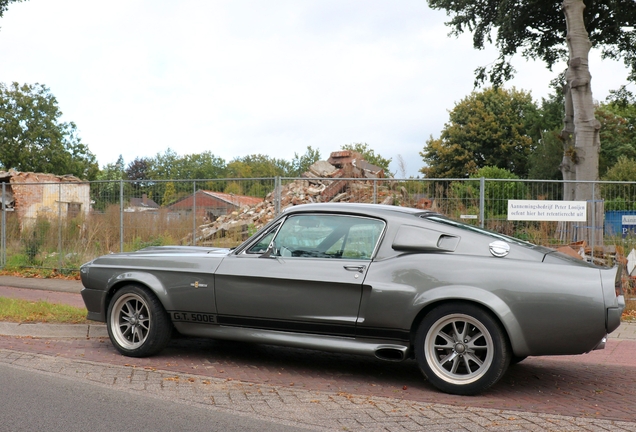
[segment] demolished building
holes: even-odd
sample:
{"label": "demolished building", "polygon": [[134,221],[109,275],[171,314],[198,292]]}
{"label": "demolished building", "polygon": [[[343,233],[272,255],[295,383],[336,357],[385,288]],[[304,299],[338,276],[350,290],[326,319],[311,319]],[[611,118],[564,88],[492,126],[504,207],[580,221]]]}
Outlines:
{"label": "demolished building", "polygon": [[[245,206],[220,217],[211,223],[202,225],[198,228],[196,245],[214,245],[217,240],[231,234],[235,237],[239,234],[239,238],[246,239],[250,233],[271,221],[277,214],[276,202],[280,198],[280,210],[300,204],[325,202],[346,202],[394,204],[395,200],[407,195],[406,190],[397,189],[397,183],[386,177],[383,169],[367,162],[359,153],[347,150],[331,153],[329,160],[316,162],[301,176],[302,178],[280,186],[279,189],[268,194],[263,201],[255,205]],[[191,236],[181,240],[185,244],[192,244]],[[376,181],[385,177],[387,181]]]}
{"label": "demolished building", "polygon": [[90,210],[90,185],[71,175],[61,176],[57,175],[10,170],[8,171],[0,171],[0,207],[6,212],[15,212],[22,227],[30,226],[40,217],[45,217],[51,219],[60,219],[73,218],[81,215],[87,216]]}

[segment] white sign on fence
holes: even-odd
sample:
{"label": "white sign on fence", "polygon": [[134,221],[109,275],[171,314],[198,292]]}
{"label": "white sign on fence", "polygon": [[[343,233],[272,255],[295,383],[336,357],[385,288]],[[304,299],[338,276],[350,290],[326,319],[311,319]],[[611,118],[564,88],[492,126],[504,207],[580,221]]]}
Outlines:
{"label": "white sign on fence", "polygon": [[587,202],[583,201],[534,200],[508,200],[508,220],[533,221],[569,221],[586,222],[586,210]]}

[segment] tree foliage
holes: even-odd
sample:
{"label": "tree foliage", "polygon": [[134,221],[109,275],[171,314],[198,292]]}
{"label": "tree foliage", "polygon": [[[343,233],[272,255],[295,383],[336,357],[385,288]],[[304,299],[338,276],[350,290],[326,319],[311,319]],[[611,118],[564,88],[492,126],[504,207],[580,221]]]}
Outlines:
{"label": "tree foliage", "polygon": [[286,174],[289,176],[299,176],[308,171],[310,166],[316,162],[320,160],[321,155],[319,149],[314,149],[310,146],[307,146],[306,151],[303,155],[299,155],[298,153],[294,152],[294,157],[291,162],[290,171]]}
{"label": "tree foliage", "polygon": [[341,150],[348,150],[356,152],[361,154],[366,161],[383,169],[386,175],[390,175],[389,166],[392,160],[391,158],[388,159],[383,157],[379,154],[376,154],[374,150],[366,143],[353,143],[349,144],[345,144],[341,146]]}
{"label": "tree foliage", "polygon": [[10,3],[21,2],[24,0],[0,0],[0,18],[3,17],[4,12],[8,9],[8,6]]}
{"label": "tree foliage", "polygon": [[261,154],[247,155],[249,156],[237,157],[228,163],[226,169],[226,176],[229,178],[256,178],[282,176],[286,175],[290,170],[290,163],[283,159],[277,159]]}
{"label": "tree foliage", "polygon": [[[566,26],[562,10],[562,2],[551,0],[427,0],[432,9],[443,9],[453,18],[445,24],[452,28],[451,34],[456,36],[468,31],[472,33],[474,47],[481,50],[488,44],[494,43],[499,52],[499,57],[490,68],[481,67],[476,70],[476,81],[480,83],[488,80],[497,86],[511,78],[516,73],[509,60],[519,51],[524,58],[543,60],[550,69],[558,61],[567,58],[567,49],[565,44]],[[633,32],[622,31],[622,27],[635,25],[636,19],[636,3],[632,1],[600,0],[584,0],[585,7],[584,20],[592,46],[600,48],[603,58],[622,59],[630,69],[630,80],[636,80],[636,37]]]}
{"label": "tree foliage", "polygon": [[605,210],[634,210],[634,203],[636,200],[636,187],[634,183],[636,180],[636,160],[628,158],[627,156],[619,156],[617,162],[608,170],[603,178],[604,181],[624,182],[622,183],[612,183],[602,184],[601,189],[601,194],[605,201]]}
{"label": "tree foliage", "polygon": [[533,128],[533,133],[538,139],[534,148],[529,157],[529,167],[528,178],[535,179],[562,180],[562,175],[560,167],[563,157],[563,142],[561,136],[561,130],[563,126],[564,114],[563,106],[564,104],[564,96],[562,86],[559,84],[563,82],[564,77],[560,76],[551,82],[551,87],[555,90],[546,98],[542,98],[538,113],[537,122]]}
{"label": "tree foliage", "polygon": [[445,125],[439,139],[429,138],[426,146],[420,154],[427,166],[419,170],[429,178],[465,178],[475,173],[482,167],[491,166],[505,169],[521,177],[526,177],[529,169],[528,157],[533,148],[533,139],[532,135],[538,116],[538,110],[529,93],[513,89],[508,91],[500,88],[490,88],[480,92],[474,92],[456,105],[449,113],[449,120]]}
{"label": "tree foliage", "polygon": [[126,177],[129,180],[136,180],[140,181],[145,180],[149,180],[151,177],[151,160],[148,158],[138,158],[129,163],[125,171]]}
{"label": "tree foliage", "polygon": [[95,179],[99,170],[95,157],[78,136],[76,125],[72,122],[61,122],[60,118],[62,114],[54,97],[46,86],[38,84],[31,85],[27,84],[20,85],[15,82],[8,86],[0,83],[0,164],[6,169],[13,168],[20,171],[42,172],[62,175],[71,174],[81,178],[91,180]]}

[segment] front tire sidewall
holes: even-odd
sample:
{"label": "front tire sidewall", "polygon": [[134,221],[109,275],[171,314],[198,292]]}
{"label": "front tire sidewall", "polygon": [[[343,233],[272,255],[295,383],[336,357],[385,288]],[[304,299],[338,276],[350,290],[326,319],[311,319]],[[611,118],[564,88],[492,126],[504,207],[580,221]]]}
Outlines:
{"label": "front tire sidewall", "polygon": [[[154,294],[145,288],[134,285],[129,285],[118,290],[110,302],[107,313],[107,330],[111,341],[116,349],[124,355],[132,357],[144,357],[156,354],[163,349],[170,339],[171,335],[171,326],[169,318],[163,307]],[[134,305],[142,310],[142,319],[147,322],[147,330],[139,333],[143,336],[132,339],[129,333],[125,330],[129,327],[121,317],[130,313],[130,305]]]}
{"label": "front tire sidewall", "polygon": [[[415,346],[415,356],[421,370],[428,380],[437,388],[447,393],[462,395],[473,395],[483,392],[497,382],[505,372],[510,362],[511,352],[507,338],[500,324],[487,312],[476,305],[459,303],[441,305],[431,311],[423,320],[416,335]],[[484,335],[480,339],[488,348],[482,357],[483,365],[479,368],[472,362],[471,367],[478,369],[470,373],[464,371],[456,373],[447,370],[453,361],[441,363],[439,353],[434,347],[436,336],[440,331],[455,322],[465,323],[475,329],[475,333]],[[445,355],[452,354],[452,350],[442,351]]]}

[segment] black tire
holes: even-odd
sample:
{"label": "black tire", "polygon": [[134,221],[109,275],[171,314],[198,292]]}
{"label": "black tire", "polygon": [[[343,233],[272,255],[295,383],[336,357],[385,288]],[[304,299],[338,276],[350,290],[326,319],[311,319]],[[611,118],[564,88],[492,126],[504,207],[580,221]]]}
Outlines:
{"label": "black tire", "polygon": [[162,305],[157,298],[149,289],[134,285],[129,285],[123,287],[116,292],[109,304],[107,315],[107,328],[110,339],[116,349],[125,356],[136,357],[144,357],[156,354],[162,350],[170,340],[172,331],[172,325],[169,317]]}
{"label": "black tire", "polygon": [[421,370],[429,381],[440,390],[447,393],[462,395],[473,395],[483,392],[494,384],[502,377],[509,365],[512,354],[506,334],[499,323],[485,310],[475,305],[466,303],[447,303],[437,307],[427,314],[418,329],[415,342],[415,356]]}

